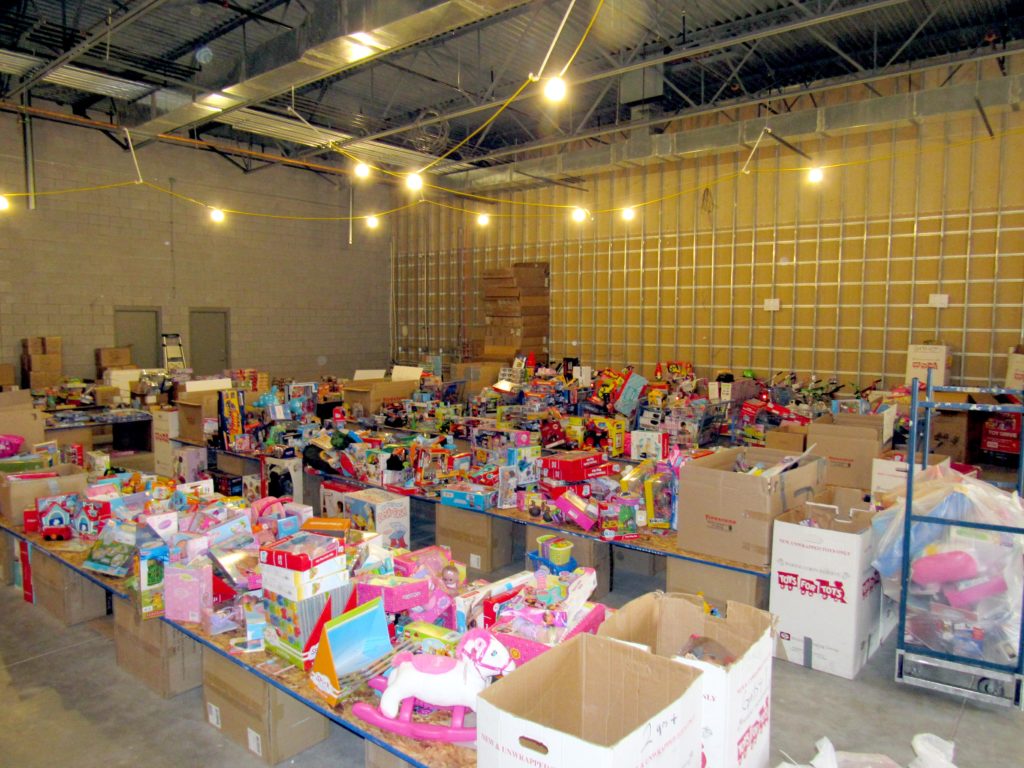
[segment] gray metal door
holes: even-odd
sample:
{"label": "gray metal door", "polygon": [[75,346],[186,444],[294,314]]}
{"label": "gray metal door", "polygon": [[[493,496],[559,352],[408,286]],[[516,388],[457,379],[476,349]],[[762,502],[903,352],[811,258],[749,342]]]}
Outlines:
{"label": "gray metal door", "polygon": [[195,375],[206,375],[219,374],[229,366],[229,312],[223,309],[191,309],[189,319],[189,349],[186,357]]}
{"label": "gray metal door", "polygon": [[161,366],[160,317],[159,308],[114,308],[114,345],[118,347],[130,346],[132,350],[132,362],[142,368],[157,368]]}

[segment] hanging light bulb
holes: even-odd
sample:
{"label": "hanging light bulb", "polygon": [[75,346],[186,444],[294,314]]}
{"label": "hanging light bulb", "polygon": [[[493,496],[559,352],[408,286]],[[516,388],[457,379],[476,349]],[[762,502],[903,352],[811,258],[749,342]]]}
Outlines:
{"label": "hanging light bulb", "polygon": [[567,85],[562,78],[557,76],[548,79],[545,83],[543,89],[543,94],[548,101],[555,102],[560,102],[565,98],[567,91]]}
{"label": "hanging light bulb", "polygon": [[367,164],[362,162],[358,162],[354,168],[354,172],[357,177],[365,179],[369,177],[370,173],[370,168]]}
{"label": "hanging light bulb", "polygon": [[817,166],[809,167],[807,174],[807,180],[811,183],[820,183],[824,177],[823,169]]}
{"label": "hanging light bulb", "polygon": [[621,212],[621,218],[625,221],[629,222],[634,220],[636,215],[635,209],[631,207],[626,207]]}
{"label": "hanging light bulb", "polygon": [[490,216],[485,213],[480,213],[477,217],[477,222],[478,226],[482,227],[486,227],[490,222]]}
{"label": "hanging light bulb", "polygon": [[405,183],[407,188],[411,191],[418,191],[422,189],[423,185],[423,178],[417,173],[410,173],[406,178]]}
{"label": "hanging light bulb", "polygon": [[220,209],[215,207],[211,207],[209,215],[212,221],[216,223],[222,223],[225,219],[225,212]]}
{"label": "hanging light bulb", "polygon": [[379,221],[378,217],[374,215],[369,215],[371,216],[366,217],[366,224],[369,229],[376,229],[379,225]]}
{"label": "hanging light bulb", "polygon": [[588,218],[588,214],[586,210],[578,207],[573,209],[571,216],[572,220],[578,223],[582,223]]}
{"label": "hanging light bulb", "polygon": [[10,207],[10,202],[6,196],[0,195],[0,211],[7,211]]}

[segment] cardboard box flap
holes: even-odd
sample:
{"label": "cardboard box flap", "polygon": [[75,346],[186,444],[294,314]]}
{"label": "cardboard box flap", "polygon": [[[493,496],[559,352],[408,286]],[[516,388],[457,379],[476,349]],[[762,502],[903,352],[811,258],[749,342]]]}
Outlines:
{"label": "cardboard box flap", "polygon": [[881,445],[883,441],[882,437],[883,427],[880,422],[876,423],[862,422],[847,417],[857,416],[853,414],[825,414],[810,424],[808,428],[808,447],[810,448],[818,436],[865,440],[875,440]]}
{"label": "cardboard box flap", "polygon": [[[544,653],[515,672],[515,681],[507,677],[486,689],[480,696],[490,703],[524,721],[519,737],[547,746],[563,733],[603,747],[615,746],[635,730],[638,722],[649,720],[677,700],[682,692],[699,679],[701,673],[609,639],[582,633],[561,646],[559,654]],[[559,691],[559,695],[537,696],[537,690]],[[595,702],[601,705],[600,714],[594,711]]]}
{"label": "cardboard box flap", "polygon": [[0,409],[7,408],[32,408],[33,403],[30,390],[26,389],[15,390],[0,392]]}

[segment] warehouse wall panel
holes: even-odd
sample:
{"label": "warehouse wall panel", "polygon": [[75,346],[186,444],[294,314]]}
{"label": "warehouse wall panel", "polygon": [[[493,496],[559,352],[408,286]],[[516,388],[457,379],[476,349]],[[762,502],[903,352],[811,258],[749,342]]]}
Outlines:
{"label": "warehouse wall panel", "polygon": [[[350,375],[356,367],[383,367],[389,360],[390,327],[389,236],[356,226],[350,246],[348,224],[232,215],[221,225],[212,224],[202,206],[139,186],[66,194],[46,193],[133,180],[136,174],[130,156],[98,132],[34,121],[38,208],[28,211],[22,198],[12,198],[12,208],[0,217],[0,358],[16,363],[22,336],[63,335],[66,374],[94,375],[93,349],[114,344],[113,306],[160,306],[164,332],[181,332],[188,350],[188,308],[213,306],[230,309],[232,366],[268,369],[275,374],[311,377],[323,374]],[[301,171],[272,168],[249,176],[215,155],[154,144],[137,152],[144,179],[188,197],[233,210],[299,217],[348,215],[349,194],[342,178],[340,188]],[[24,192],[22,139],[16,117],[4,113],[0,119],[0,192]],[[356,214],[387,208],[391,192],[386,188],[357,189],[353,203]]]}
{"label": "warehouse wall panel", "polygon": [[[840,135],[824,135],[796,144],[827,170],[824,182],[813,186],[803,178],[807,161],[778,143],[762,140],[744,175],[749,149],[607,170],[599,175],[498,195],[506,205],[447,197],[443,209],[425,203],[396,221],[396,322],[408,331],[396,340],[395,357],[415,360],[426,352],[460,356],[483,323],[478,287],[482,270],[519,261],[546,260],[551,270],[551,356],[575,355],[596,366],[633,364],[650,373],[657,360],[689,359],[704,376],[722,368],[753,368],[763,374],[787,369],[858,384],[881,378],[890,386],[903,381],[906,345],[939,338],[956,349],[955,378],[967,386],[1002,380],[1005,350],[1024,337],[1024,186],[1018,178],[1024,163],[1024,111],[990,111],[995,136],[990,138],[979,113],[959,113]],[[427,286],[403,276],[428,259],[451,265],[445,298],[459,308],[460,320],[443,324],[414,310],[429,295]],[[842,103],[871,97],[863,87],[824,94],[818,103]],[[632,223],[601,212],[646,201]],[[575,204],[594,212],[594,219],[578,226],[567,215]],[[478,229],[471,214],[486,209],[493,216],[490,227]],[[929,307],[930,295],[948,294],[949,308]],[[900,93],[906,82],[878,83],[881,93]],[[449,231],[446,247],[420,233]],[[763,309],[766,298],[779,298],[780,312]]]}

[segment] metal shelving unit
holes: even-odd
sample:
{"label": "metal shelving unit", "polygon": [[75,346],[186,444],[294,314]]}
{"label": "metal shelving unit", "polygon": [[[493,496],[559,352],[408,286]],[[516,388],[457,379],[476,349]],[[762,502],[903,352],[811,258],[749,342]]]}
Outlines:
{"label": "metal shelving unit", "polygon": [[[1010,663],[999,663],[966,655],[942,652],[907,640],[907,615],[910,575],[911,537],[928,526],[935,525],[989,532],[1012,536],[1024,536],[1023,528],[913,514],[915,458],[918,450],[918,433],[921,426],[922,469],[927,468],[933,409],[939,408],[952,411],[1024,414],[1024,405],[1003,405],[937,402],[935,393],[1014,395],[1024,404],[1024,391],[999,388],[969,388],[933,385],[929,369],[924,400],[920,398],[918,379],[912,382],[908,475],[902,549],[901,589],[895,681],[1000,705],[1024,708],[1024,618],[1019,626],[1015,646],[1007,656]],[[1019,495],[1024,489],[1024,459],[1019,462],[1015,487]],[[1020,437],[1024,440],[1024,416],[1021,417]]]}

